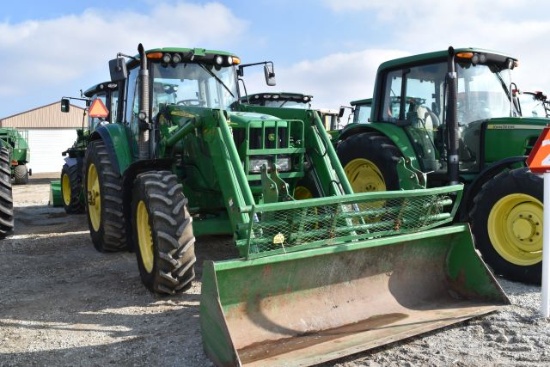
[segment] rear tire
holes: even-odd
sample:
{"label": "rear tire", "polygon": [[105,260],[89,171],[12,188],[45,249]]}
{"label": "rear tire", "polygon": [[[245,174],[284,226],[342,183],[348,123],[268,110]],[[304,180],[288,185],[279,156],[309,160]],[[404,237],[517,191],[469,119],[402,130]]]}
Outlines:
{"label": "rear tire", "polygon": [[94,247],[101,252],[113,252],[127,249],[126,226],[126,220],[123,213],[122,186],[122,176],[115,171],[111,162],[104,142],[100,140],[91,141],[86,151],[85,162],[85,177],[84,181],[86,197],[86,210],[89,229]]}
{"label": "rear tire", "polygon": [[168,171],[145,172],[137,176],[134,185],[132,199],[132,236],[142,282],[151,292],[163,294],[173,294],[182,292],[190,287],[195,276],[194,267],[196,260],[194,249],[195,240],[192,227],[192,220],[187,209],[187,202],[176,176]]}
{"label": "rear tire", "polygon": [[14,167],[14,184],[27,184],[29,180],[29,174],[28,169],[26,165],[18,165]]}
{"label": "rear tire", "polygon": [[390,139],[377,132],[366,132],[351,136],[340,143],[337,148],[337,152],[342,165],[354,192],[358,193],[362,192],[385,191],[398,190],[400,186],[397,169],[397,164],[402,156],[399,150]]}
{"label": "rear tire", "polygon": [[470,213],[470,221],[477,248],[481,253],[486,263],[493,269],[494,273],[513,281],[540,285],[542,272],[543,196],[543,185],[542,178],[532,173],[526,167],[502,172],[484,184],[481,190],[474,198],[474,205]]}
{"label": "rear tire", "polygon": [[84,213],[84,204],[82,196],[82,176],[81,171],[77,164],[70,166],[64,163],[61,174],[61,194],[65,211],[68,214],[79,214]]}
{"label": "rear tire", "polygon": [[6,148],[2,147],[0,150],[0,239],[4,238],[13,230],[14,226],[13,201],[11,178],[11,172],[9,152]]}

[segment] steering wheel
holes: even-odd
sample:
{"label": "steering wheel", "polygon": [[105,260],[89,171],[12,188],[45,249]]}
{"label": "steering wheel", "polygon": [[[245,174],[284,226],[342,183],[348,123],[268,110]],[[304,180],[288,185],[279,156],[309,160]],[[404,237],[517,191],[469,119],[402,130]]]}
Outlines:
{"label": "steering wheel", "polygon": [[177,101],[178,106],[179,105],[190,106],[200,106],[204,103],[201,100],[197,99],[185,99],[183,100]]}

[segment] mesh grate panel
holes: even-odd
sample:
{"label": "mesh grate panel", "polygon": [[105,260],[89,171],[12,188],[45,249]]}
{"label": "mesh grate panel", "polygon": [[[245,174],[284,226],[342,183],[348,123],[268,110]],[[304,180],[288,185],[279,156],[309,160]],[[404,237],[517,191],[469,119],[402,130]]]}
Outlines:
{"label": "mesh grate panel", "polygon": [[286,209],[275,209],[275,207],[266,205],[253,208],[250,213],[253,219],[250,223],[247,240],[237,241],[248,247],[249,258],[252,258],[322,246],[335,245],[358,240],[416,232],[439,226],[452,220],[461,196],[443,193],[408,196],[409,191],[404,191],[401,197],[391,197],[380,199],[380,195],[349,195],[355,200],[349,201],[347,197],[339,202],[325,203],[317,204],[317,199],[292,202],[293,207]]}

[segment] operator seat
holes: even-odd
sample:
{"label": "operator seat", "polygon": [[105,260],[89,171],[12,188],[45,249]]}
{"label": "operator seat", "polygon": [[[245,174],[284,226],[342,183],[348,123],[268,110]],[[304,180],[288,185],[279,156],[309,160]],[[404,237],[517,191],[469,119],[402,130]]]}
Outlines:
{"label": "operator seat", "polygon": [[435,130],[439,125],[439,119],[428,107],[420,105],[422,106],[418,106],[416,112],[420,126],[418,127],[423,127],[427,130],[431,132]]}

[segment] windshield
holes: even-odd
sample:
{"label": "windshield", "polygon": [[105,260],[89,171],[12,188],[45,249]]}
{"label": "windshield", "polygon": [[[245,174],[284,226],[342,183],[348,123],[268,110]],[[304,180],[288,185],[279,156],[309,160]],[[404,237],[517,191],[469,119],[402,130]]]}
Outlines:
{"label": "windshield", "polygon": [[371,109],[372,107],[371,102],[370,102],[363,104],[359,104],[354,107],[353,114],[353,122],[356,123],[366,123],[370,121]]}
{"label": "windshield", "polygon": [[175,104],[187,106],[228,109],[237,99],[236,73],[234,67],[215,67],[211,65],[188,63],[181,63],[174,65],[167,65],[159,63],[152,63],[153,85],[153,113],[157,112],[160,104]]}
{"label": "windshield", "polygon": [[266,107],[287,108],[308,109],[310,106],[310,104],[299,101],[289,100],[266,100],[263,105]]}
{"label": "windshield", "polygon": [[468,66],[464,67],[458,65],[457,69],[458,75],[458,103],[457,107],[459,123],[465,125],[471,122],[483,119],[503,117],[509,117],[512,115],[511,108],[512,106],[509,93],[509,87],[511,83],[510,71],[508,69],[500,72],[493,72],[489,66],[485,65]]}

